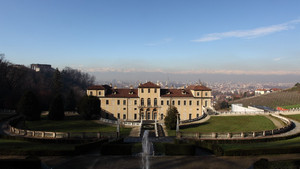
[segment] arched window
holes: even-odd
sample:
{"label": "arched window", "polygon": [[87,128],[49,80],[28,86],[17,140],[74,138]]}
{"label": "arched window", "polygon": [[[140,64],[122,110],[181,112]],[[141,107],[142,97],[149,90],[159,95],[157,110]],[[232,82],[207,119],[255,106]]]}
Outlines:
{"label": "arched window", "polygon": [[141,98],[141,106],[145,105],[144,104],[144,98]]}
{"label": "arched window", "polygon": [[147,100],[147,105],[150,106],[151,104],[151,99],[149,97]]}
{"label": "arched window", "polygon": [[154,101],[154,106],[157,106],[157,98],[155,98]]}

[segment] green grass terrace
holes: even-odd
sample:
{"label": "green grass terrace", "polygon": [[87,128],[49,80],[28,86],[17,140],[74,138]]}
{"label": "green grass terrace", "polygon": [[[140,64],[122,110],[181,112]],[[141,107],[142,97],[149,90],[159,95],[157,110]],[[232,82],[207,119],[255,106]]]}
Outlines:
{"label": "green grass terrace", "polygon": [[[57,121],[47,120],[47,116],[42,116],[42,119],[39,121],[26,121],[24,126],[23,129],[39,131],[63,132],[116,132],[116,127],[114,126],[107,125],[96,123],[96,121],[94,120],[85,120],[79,115],[76,115],[72,116],[66,116],[64,120],[60,121]],[[130,134],[131,128],[121,127],[120,128],[120,134],[126,136]]]}
{"label": "green grass terrace", "polygon": [[[220,144],[221,147],[224,151],[224,155],[246,155],[267,154],[272,153],[270,154],[287,153],[299,153],[300,151],[300,136],[284,140],[267,142],[253,143],[241,144],[243,143],[237,144]],[[284,117],[287,117],[295,120],[300,122],[300,115],[287,115]],[[242,153],[244,154],[239,154]]]}
{"label": "green grass terrace", "polygon": [[[238,132],[242,132],[259,131],[276,129],[276,127],[271,120],[264,116],[260,116],[259,115],[255,116],[211,116],[211,118],[207,121],[201,124],[188,126],[181,126],[180,129],[181,132],[196,132],[205,133],[218,132],[220,133],[225,132],[232,132],[230,133]],[[168,133],[170,136],[175,135],[175,130],[169,130]]]}

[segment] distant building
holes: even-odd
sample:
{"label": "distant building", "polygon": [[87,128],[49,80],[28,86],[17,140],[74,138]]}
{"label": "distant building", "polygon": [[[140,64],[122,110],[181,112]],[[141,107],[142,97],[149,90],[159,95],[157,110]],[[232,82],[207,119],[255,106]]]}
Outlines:
{"label": "distant building", "polygon": [[186,120],[196,118],[202,115],[207,107],[211,107],[212,97],[211,93],[211,89],[201,85],[191,85],[186,88],[178,89],[169,89],[167,88],[163,89],[158,85],[151,82],[147,82],[139,85],[137,89],[132,87],[119,89],[108,85],[102,85],[92,86],[87,89],[87,95],[96,96],[100,99],[100,101],[102,112],[102,116],[111,119],[136,120],[142,120],[140,119],[149,120],[163,120],[167,113],[167,111],[170,106],[175,106],[179,111],[181,120]]}
{"label": "distant building", "polygon": [[264,110],[256,108],[256,107],[249,106],[247,107],[243,107],[243,105],[241,104],[234,104],[230,105],[232,106],[232,112],[238,112],[243,113],[241,112],[246,113],[264,113]]}
{"label": "distant building", "polygon": [[260,95],[266,94],[268,90],[264,89],[256,89],[255,92],[255,96]]}
{"label": "distant building", "polygon": [[51,66],[52,65],[44,64],[31,64],[31,69],[35,70],[36,72],[43,71],[48,71],[53,70]]}
{"label": "distant building", "polygon": [[261,95],[273,92],[281,91],[281,89],[277,88],[273,88],[271,89],[256,89],[255,92],[255,96]]}

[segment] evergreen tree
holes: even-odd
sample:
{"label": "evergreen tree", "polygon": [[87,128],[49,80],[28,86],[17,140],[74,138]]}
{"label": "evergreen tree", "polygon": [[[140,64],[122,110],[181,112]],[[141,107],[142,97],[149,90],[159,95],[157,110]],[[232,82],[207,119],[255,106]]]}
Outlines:
{"label": "evergreen tree", "polygon": [[75,98],[74,91],[71,89],[68,94],[66,98],[65,105],[65,110],[68,111],[75,111],[76,105],[76,100]]}
{"label": "evergreen tree", "polygon": [[165,126],[166,124],[167,129],[175,130],[176,129],[177,119],[178,113],[179,115],[177,108],[174,106],[170,107],[169,107],[167,111],[167,114],[164,121],[165,121]]}
{"label": "evergreen tree", "polygon": [[59,68],[57,68],[54,73],[53,78],[52,85],[53,93],[56,95],[62,92],[62,80],[60,71],[57,69]]}
{"label": "evergreen tree", "polygon": [[39,104],[39,102],[37,98],[33,92],[29,91],[27,91],[21,98],[18,104],[17,111],[18,113],[23,115],[25,118],[25,120],[33,121],[34,120],[40,120],[41,110]]}
{"label": "evergreen tree", "polygon": [[99,98],[98,98],[94,96],[84,96],[81,100],[78,107],[79,114],[85,119],[87,120],[94,119],[100,116],[100,113],[101,111]]}
{"label": "evergreen tree", "polygon": [[50,106],[48,117],[49,120],[63,120],[65,115],[64,114],[64,109],[63,98],[61,94],[58,94],[54,99],[51,105]]}

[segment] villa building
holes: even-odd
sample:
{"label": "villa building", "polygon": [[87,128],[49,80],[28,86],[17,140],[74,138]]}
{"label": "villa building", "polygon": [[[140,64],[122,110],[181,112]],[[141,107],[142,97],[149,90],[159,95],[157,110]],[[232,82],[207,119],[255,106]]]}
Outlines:
{"label": "villa building", "polygon": [[132,87],[119,89],[115,87],[113,88],[108,85],[98,85],[92,86],[87,89],[87,95],[96,96],[100,99],[101,110],[102,112],[102,117],[105,117],[109,119],[120,119],[124,120],[133,121],[142,119],[147,120],[163,120],[167,113],[167,109],[171,106],[177,107],[181,120],[186,120],[196,118],[200,116],[204,113],[205,109],[211,106],[211,101],[212,97],[211,93],[211,89],[201,85],[191,85],[186,88],[178,89],[169,89],[167,88],[163,89],[158,85],[151,82],[147,82],[139,85],[137,89]]}

